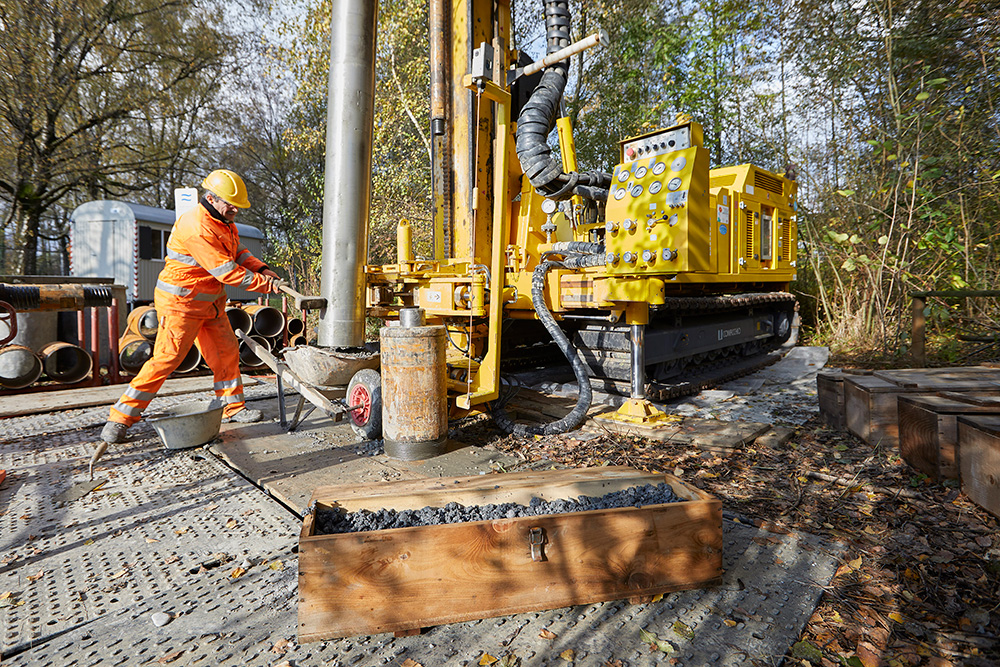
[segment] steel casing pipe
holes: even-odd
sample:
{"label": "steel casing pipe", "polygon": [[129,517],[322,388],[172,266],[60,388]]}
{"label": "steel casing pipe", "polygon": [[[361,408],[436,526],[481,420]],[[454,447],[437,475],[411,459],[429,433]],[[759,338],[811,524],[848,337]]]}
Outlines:
{"label": "steel casing pipe", "polygon": [[373,129],[375,78],[375,55],[378,3],[352,0],[333,0],[331,11],[331,37],[325,167],[321,285],[321,295],[327,299],[328,306],[321,311],[318,328],[318,342],[321,347],[362,347],[365,341],[364,282],[371,187],[371,149]]}
{"label": "steel casing pipe", "polygon": [[[240,361],[245,367],[256,368],[264,365],[264,361],[258,357],[256,353],[246,344],[241,342],[239,348]],[[270,351],[270,342],[267,338],[257,335],[251,335],[250,338],[264,348]]]}
{"label": "steel casing pipe", "polygon": [[270,338],[280,335],[283,331],[285,326],[285,319],[280,310],[269,306],[259,305],[250,305],[243,310],[252,319],[252,333],[263,337]]}
{"label": "steel casing pipe", "polygon": [[132,374],[137,374],[145,362],[152,358],[153,346],[149,340],[135,333],[127,333],[119,342],[120,351],[119,356],[119,364],[122,369]]}
{"label": "steel casing pipe", "polygon": [[0,386],[10,389],[20,389],[28,386],[38,380],[42,373],[43,367],[40,358],[29,348],[22,345],[10,345],[0,349]]}
{"label": "steel casing pipe", "polygon": [[45,375],[53,381],[65,384],[73,384],[83,380],[89,376],[94,365],[91,355],[81,347],[65,342],[57,341],[49,344],[42,348],[39,353]]}
{"label": "steel casing pipe", "polygon": [[288,318],[286,328],[290,337],[302,334],[306,328],[302,319],[292,317],[294,318]]}
{"label": "steel casing pipe", "polygon": [[141,306],[132,310],[127,317],[127,321],[126,330],[137,334],[151,341],[155,339],[158,331],[158,316],[154,306]]}
{"label": "steel casing pipe", "polygon": [[381,328],[382,421],[385,453],[395,458],[406,460],[426,459],[443,453],[448,431],[448,414],[446,364],[446,332],[443,326],[425,326],[407,327],[398,326]]}
{"label": "steel casing pipe", "polygon": [[253,325],[251,316],[241,308],[237,307],[230,307],[226,309],[226,314],[234,331],[239,330],[249,333],[251,332]]}

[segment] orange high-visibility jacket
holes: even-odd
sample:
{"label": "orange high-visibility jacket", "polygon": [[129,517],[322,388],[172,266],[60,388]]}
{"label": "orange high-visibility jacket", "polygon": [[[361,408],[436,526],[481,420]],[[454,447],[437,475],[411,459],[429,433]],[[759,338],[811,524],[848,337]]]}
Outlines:
{"label": "orange high-visibility jacket", "polygon": [[236,226],[213,217],[203,199],[195,208],[182,215],[175,223],[167,243],[167,255],[164,268],[159,275],[155,292],[157,311],[177,311],[189,317],[213,318],[224,314],[226,297],[223,284],[238,286],[251,291],[269,292],[269,282],[267,277],[257,272],[267,266],[255,257],[241,244]]}

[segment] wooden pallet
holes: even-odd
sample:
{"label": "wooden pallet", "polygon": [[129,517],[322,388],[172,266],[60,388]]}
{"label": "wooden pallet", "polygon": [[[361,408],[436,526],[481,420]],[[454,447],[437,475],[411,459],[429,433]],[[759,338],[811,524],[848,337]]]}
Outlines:
{"label": "wooden pallet", "polygon": [[1000,393],[1000,369],[977,366],[971,367],[936,369],[909,369],[885,371],[878,371],[866,376],[845,376],[845,416],[848,430],[872,446],[879,444],[896,447],[899,441],[897,398],[901,395],[931,395],[942,391],[988,393],[993,392]]}
{"label": "wooden pallet", "polygon": [[1000,416],[991,416],[976,415],[958,417],[958,436],[960,456],[961,481],[962,489],[969,498],[995,516],[1000,517]]}
{"label": "wooden pallet", "polygon": [[[317,511],[339,507],[347,511],[439,507],[451,502],[472,505],[511,502],[526,504],[534,497],[551,500],[600,495],[646,484],[669,483],[682,502],[554,515],[331,535],[315,535],[314,514],[305,516],[299,543],[299,642],[385,632],[405,633],[435,625],[619,599],[639,602],[669,591],[702,587],[722,580],[722,502],[670,475],[645,473],[621,466],[593,469],[572,469],[319,488],[312,497]],[[533,560],[530,533],[541,528],[543,561]]]}
{"label": "wooden pallet", "polygon": [[917,470],[926,474],[935,481],[959,478],[958,416],[967,415],[1000,415],[1000,395],[949,392],[944,394],[922,396],[900,395],[897,400],[900,451],[902,458]]}

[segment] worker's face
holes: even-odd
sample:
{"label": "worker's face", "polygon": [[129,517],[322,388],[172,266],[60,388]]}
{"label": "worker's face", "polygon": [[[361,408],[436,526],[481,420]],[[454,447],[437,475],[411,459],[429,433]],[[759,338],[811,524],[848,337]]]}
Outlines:
{"label": "worker's face", "polygon": [[238,207],[225,201],[220,198],[212,198],[215,200],[212,203],[215,208],[223,217],[228,222],[233,222],[238,211]]}

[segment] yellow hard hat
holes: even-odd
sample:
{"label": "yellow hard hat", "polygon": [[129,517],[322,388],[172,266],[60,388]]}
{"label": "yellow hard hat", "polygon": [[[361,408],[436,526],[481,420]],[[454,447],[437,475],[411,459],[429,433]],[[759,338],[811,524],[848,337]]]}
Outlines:
{"label": "yellow hard hat", "polygon": [[246,187],[241,177],[237,174],[231,171],[223,169],[218,169],[211,172],[202,183],[202,187],[229,203],[239,208],[249,208],[250,204],[248,200]]}

